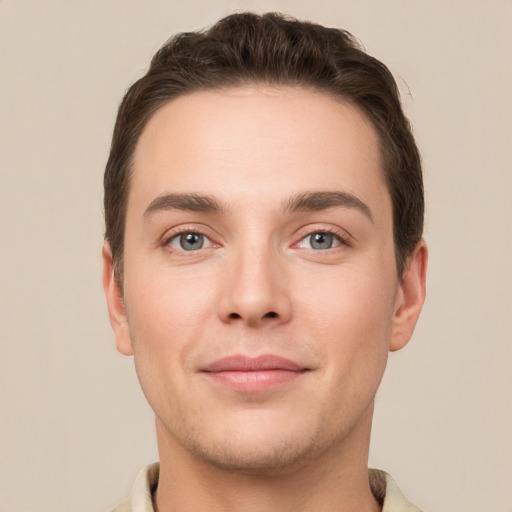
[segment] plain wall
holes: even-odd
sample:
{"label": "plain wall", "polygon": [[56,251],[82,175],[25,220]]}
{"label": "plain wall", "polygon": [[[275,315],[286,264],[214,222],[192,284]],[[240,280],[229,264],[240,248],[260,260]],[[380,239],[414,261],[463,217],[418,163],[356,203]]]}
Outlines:
{"label": "plain wall", "polygon": [[391,472],[406,495],[428,512],[495,512],[512,510],[510,497],[512,449],[512,172],[509,160],[512,143],[512,2],[508,0],[240,1],[45,0],[0,0],[0,272],[0,512],[71,512],[108,511],[125,498],[140,467],[157,458],[152,414],[140,391],[131,360],[116,353],[100,281],[100,253],[102,242],[102,178],[117,106],[127,86],[143,73],[153,53],[172,33],[207,26],[232,10],[281,11],[328,25],[346,28],[362,40],[369,52],[386,63],[397,79],[424,158],[427,209],[426,238],[431,249],[427,301],[414,337],[403,351],[391,354],[388,370],[377,399],[370,464]]}

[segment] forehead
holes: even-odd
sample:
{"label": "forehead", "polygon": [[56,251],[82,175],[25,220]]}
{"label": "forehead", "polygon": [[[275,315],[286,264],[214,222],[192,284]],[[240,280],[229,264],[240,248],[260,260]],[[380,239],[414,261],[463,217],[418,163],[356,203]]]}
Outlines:
{"label": "forehead", "polygon": [[362,195],[378,192],[387,195],[387,188],[383,176],[378,138],[372,124],[357,107],[323,93],[302,88],[258,86],[196,92],[172,100],[158,110],[148,122],[139,140],[135,151],[131,189],[151,199],[163,192],[195,192],[222,195],[268,193],[274,196],[281,191],[295,192],[344,188],[346,192]]}

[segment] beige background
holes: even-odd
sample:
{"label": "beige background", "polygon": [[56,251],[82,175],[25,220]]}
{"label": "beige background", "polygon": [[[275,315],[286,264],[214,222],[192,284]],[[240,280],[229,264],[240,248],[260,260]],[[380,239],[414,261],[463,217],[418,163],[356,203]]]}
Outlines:
{"label": "beige background", "polygon": [[0,0],[0,242],[1,275],[0,302],[0,512],[73,512],[108,511],[125,496],[140,466],[156,459],[152,417],[139,389],[131,362],[115,352],[100,283],[100,249],[102,241],[102,175],[117,106],[126,87],[143,72],[154,51],[175,31],[199,28],[236,9],[279,10],[322,23],[347,28],[363,41],[369,52],[386,62],[398,79],[424,158],[428,207],[426,236],[431,252],[428,297],[424,313],[410,346],[392,356],[378,399],[370,463],[391,472],[409,497],[428,512],[511,512],[512,412],[512,220],[510,151],[512,144],[512,2],[508,0],[407,0],[143,1]]}

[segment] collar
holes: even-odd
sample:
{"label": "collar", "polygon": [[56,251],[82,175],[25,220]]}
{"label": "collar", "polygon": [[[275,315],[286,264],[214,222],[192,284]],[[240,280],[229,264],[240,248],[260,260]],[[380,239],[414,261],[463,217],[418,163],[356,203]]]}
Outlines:
{"label": "collar", "polygon": [[[375,469],[369,469],[369,479],[372,492],[376,498],[382,505],[382,512],[420,512],[422,511],[410,503],[404,496],[390,475],[383,471]],[[139,474],[136,479],[130,496],[128,501],[116,508],[113,512],[154,512],[152,501],[152,494],[157,487],[159,475],[159,463],[155,463],[145,467]]]}

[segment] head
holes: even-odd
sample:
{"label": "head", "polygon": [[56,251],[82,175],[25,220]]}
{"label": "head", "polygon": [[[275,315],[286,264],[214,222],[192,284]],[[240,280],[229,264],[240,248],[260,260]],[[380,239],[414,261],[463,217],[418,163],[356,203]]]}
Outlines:
{"label": "head", "polygon": [[247,471],[284,470],[327,456],[362,462],[367,451],[374,399],[389,353],[407,344],[424,301],[426,251],[421,236],[423,204],[419,155],[400,106],[394,81],[384,66],[364,53],[347,33],[270,15],[241,14],[228,17],[204,33],[182,35],[172,39],[156,54],[146,75],[130,88],[120,108],[105,177],[106,242],[104,252],[104,284],[118,350],[134,357],[139,380],[156,415],[160,451],[191,455],[219,467]]}
{"label": "head", "polygon": [[249,13],[227,16],[206,31],[183,33],[171,38],[155,55],[146,74],[129,88],[119,108],[104,180],[105,238],[111,248],[116,276],[121,287],[123,279],[123,259],[126,211],[134,153],[141,134],[152,115],[169,101],[194,92],[248,85],[297,86],[321,92],[354,105],[369,119],[378,135],[384,177],[392,201],[393,213],[393,231],[397,274],[401,277],[408,258],[421,238],[423,229],[424,205],[421,160],[408,121],[403,113],[395,80],[384,64],[365,53],[353,36],[346,31],[295,20],[271,13],[260,16]]}

